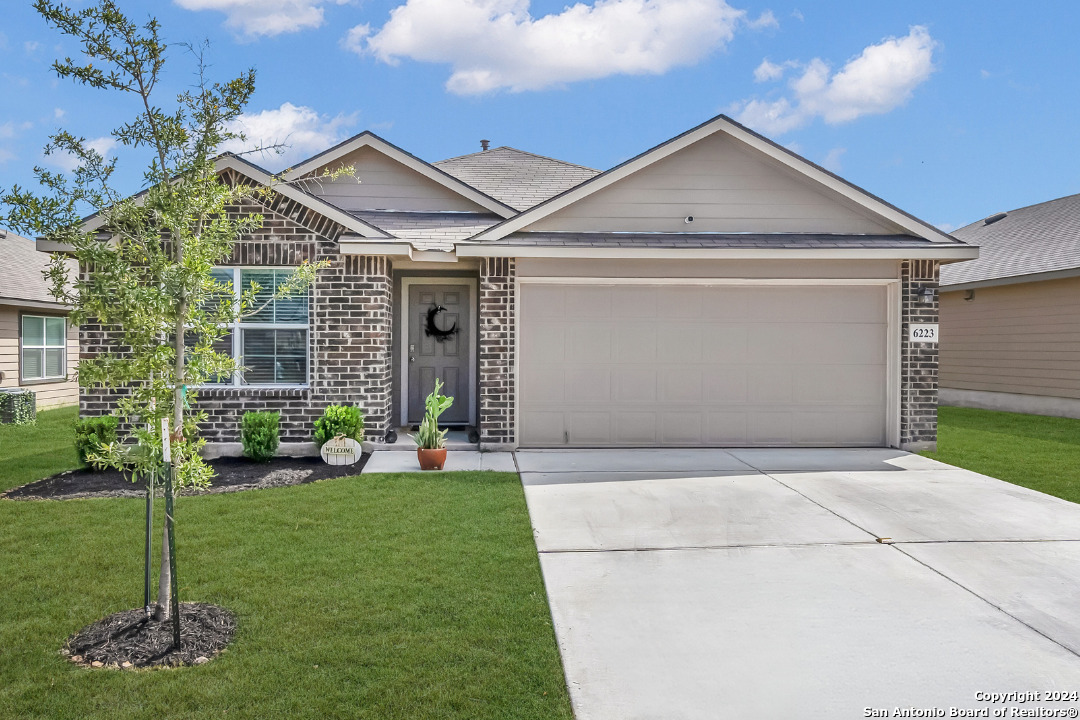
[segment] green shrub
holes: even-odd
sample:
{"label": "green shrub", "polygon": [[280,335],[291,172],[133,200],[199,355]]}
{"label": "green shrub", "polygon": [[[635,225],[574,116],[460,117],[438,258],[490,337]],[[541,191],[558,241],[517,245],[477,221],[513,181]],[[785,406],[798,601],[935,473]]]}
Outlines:
{"label": "green shrub", "polygon": [[75,446],[80,461],[85,465],[89,465],[88,454],[98,450],[101,444],[109,444],[117,442],[118,417],[113,416],[79,418],[75,422]]}
{"label": "green shrub", "polygon": [[279,445],[279,411],[270,412],[245,412],[242,418],[241,439],[244,455],[257,462],[269,462],[275,455]]}
{"label": "green shrub", "polygon": [[36,423],[36,395],[32,390],[26,389],[5,388],[0,394],[0,423],[5,424],[23,425]]}
{"label": "green shrub", "polygon": [[364,416],[359,407],[334,405],[327,407],[322,416],[316,420],[314,438],[316,444],[320,448],[329,440],[340,434],[358,441],[362,441],[364,437]]}

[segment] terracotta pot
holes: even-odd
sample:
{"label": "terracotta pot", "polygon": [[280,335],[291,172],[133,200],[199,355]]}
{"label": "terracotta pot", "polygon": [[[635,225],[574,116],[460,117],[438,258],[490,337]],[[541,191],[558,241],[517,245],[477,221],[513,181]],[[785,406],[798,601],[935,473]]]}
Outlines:
{"label": "terracotta pot", "polygon": [[442,470],[445,463],[447,452],[446,448],[434,449],[427,449],[417,448],[417,455],[421,470]]}

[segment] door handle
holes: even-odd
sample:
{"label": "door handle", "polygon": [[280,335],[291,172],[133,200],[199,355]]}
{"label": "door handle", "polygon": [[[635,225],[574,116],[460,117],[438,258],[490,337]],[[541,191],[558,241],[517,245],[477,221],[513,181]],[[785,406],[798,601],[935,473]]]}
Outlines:
{"label": "door handle", "polygon": [[410,356],[409,358],[409,362],[415,362],[416,358],[414,356]]}

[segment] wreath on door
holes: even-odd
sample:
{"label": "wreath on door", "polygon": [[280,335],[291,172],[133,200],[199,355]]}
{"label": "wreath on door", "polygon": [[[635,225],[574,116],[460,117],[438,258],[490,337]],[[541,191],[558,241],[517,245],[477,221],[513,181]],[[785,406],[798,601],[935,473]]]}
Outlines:
{"label": "wreath on door", "polygon": [[444,330],[440,329],[436,323],[436,319],[439,313],[443,312],[447,309],[440,305],[434,305],[427,310],[426,321],[425,334],[430,337],[434,338],[436,342],[443,343],[458,333],[459,331],[456,320],[451,328]]}

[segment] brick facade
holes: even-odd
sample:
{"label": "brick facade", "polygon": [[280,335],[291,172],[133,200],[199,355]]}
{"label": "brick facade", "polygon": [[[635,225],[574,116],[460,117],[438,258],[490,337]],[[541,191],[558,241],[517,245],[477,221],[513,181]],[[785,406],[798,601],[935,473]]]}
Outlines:
{"label": "brick facade", "polygon": [[[932,260],[913,260],[901,262],[901,349],[900,370],[901,378],[900,401],[900,446],[905,449],[916,450],[935,449],[937,437],[938,371],[938,343],[912,343],[909,339],[909,328],[911,323],[939,323],[938,286],[940,263]],[[925,304],[919,296],[920,290],[927,286],[934,288],[933,301]]]}
{"label": "brick facade", "polygon": [[515,418],[516,414],[515,350],[516,336],[515,260],[511,258],[483,258],[480,268],[479,313],[479,429],[481,446],[492,448],[512,446],[516,444]]}
{"label": "brick facade", "polygon": [[[202,427],[204,437],[210,442],[237,442],[242,414],[250,410],[279,410],[282,442],[306,442],[312,439],[314,421],[328,404],[355,404],[364,408],[367,437],[380,440],[388,428],[391,390],[390,351],[392,286],[390,261],[384,257],[344,256],[339,253],[338,238],[344,228],[295,202],[275,193],[263,203],[238,206],[233,212],[260,212],[265,217],[263,226],[236,244],[227,266],[293,266],[305,261],[329,260],[330,266],[320,271],[309,300],[309,387],[275,387],[271,388],[205,387],[196,393],[196,407],[207,412],[208,418]],[[80,414],[84,416],[108,414],[118,391],[99,388],[80,388]],[[80,357],[90,357],[110,346],[109,333],[96,324],[85,324],[80,331]]]}

